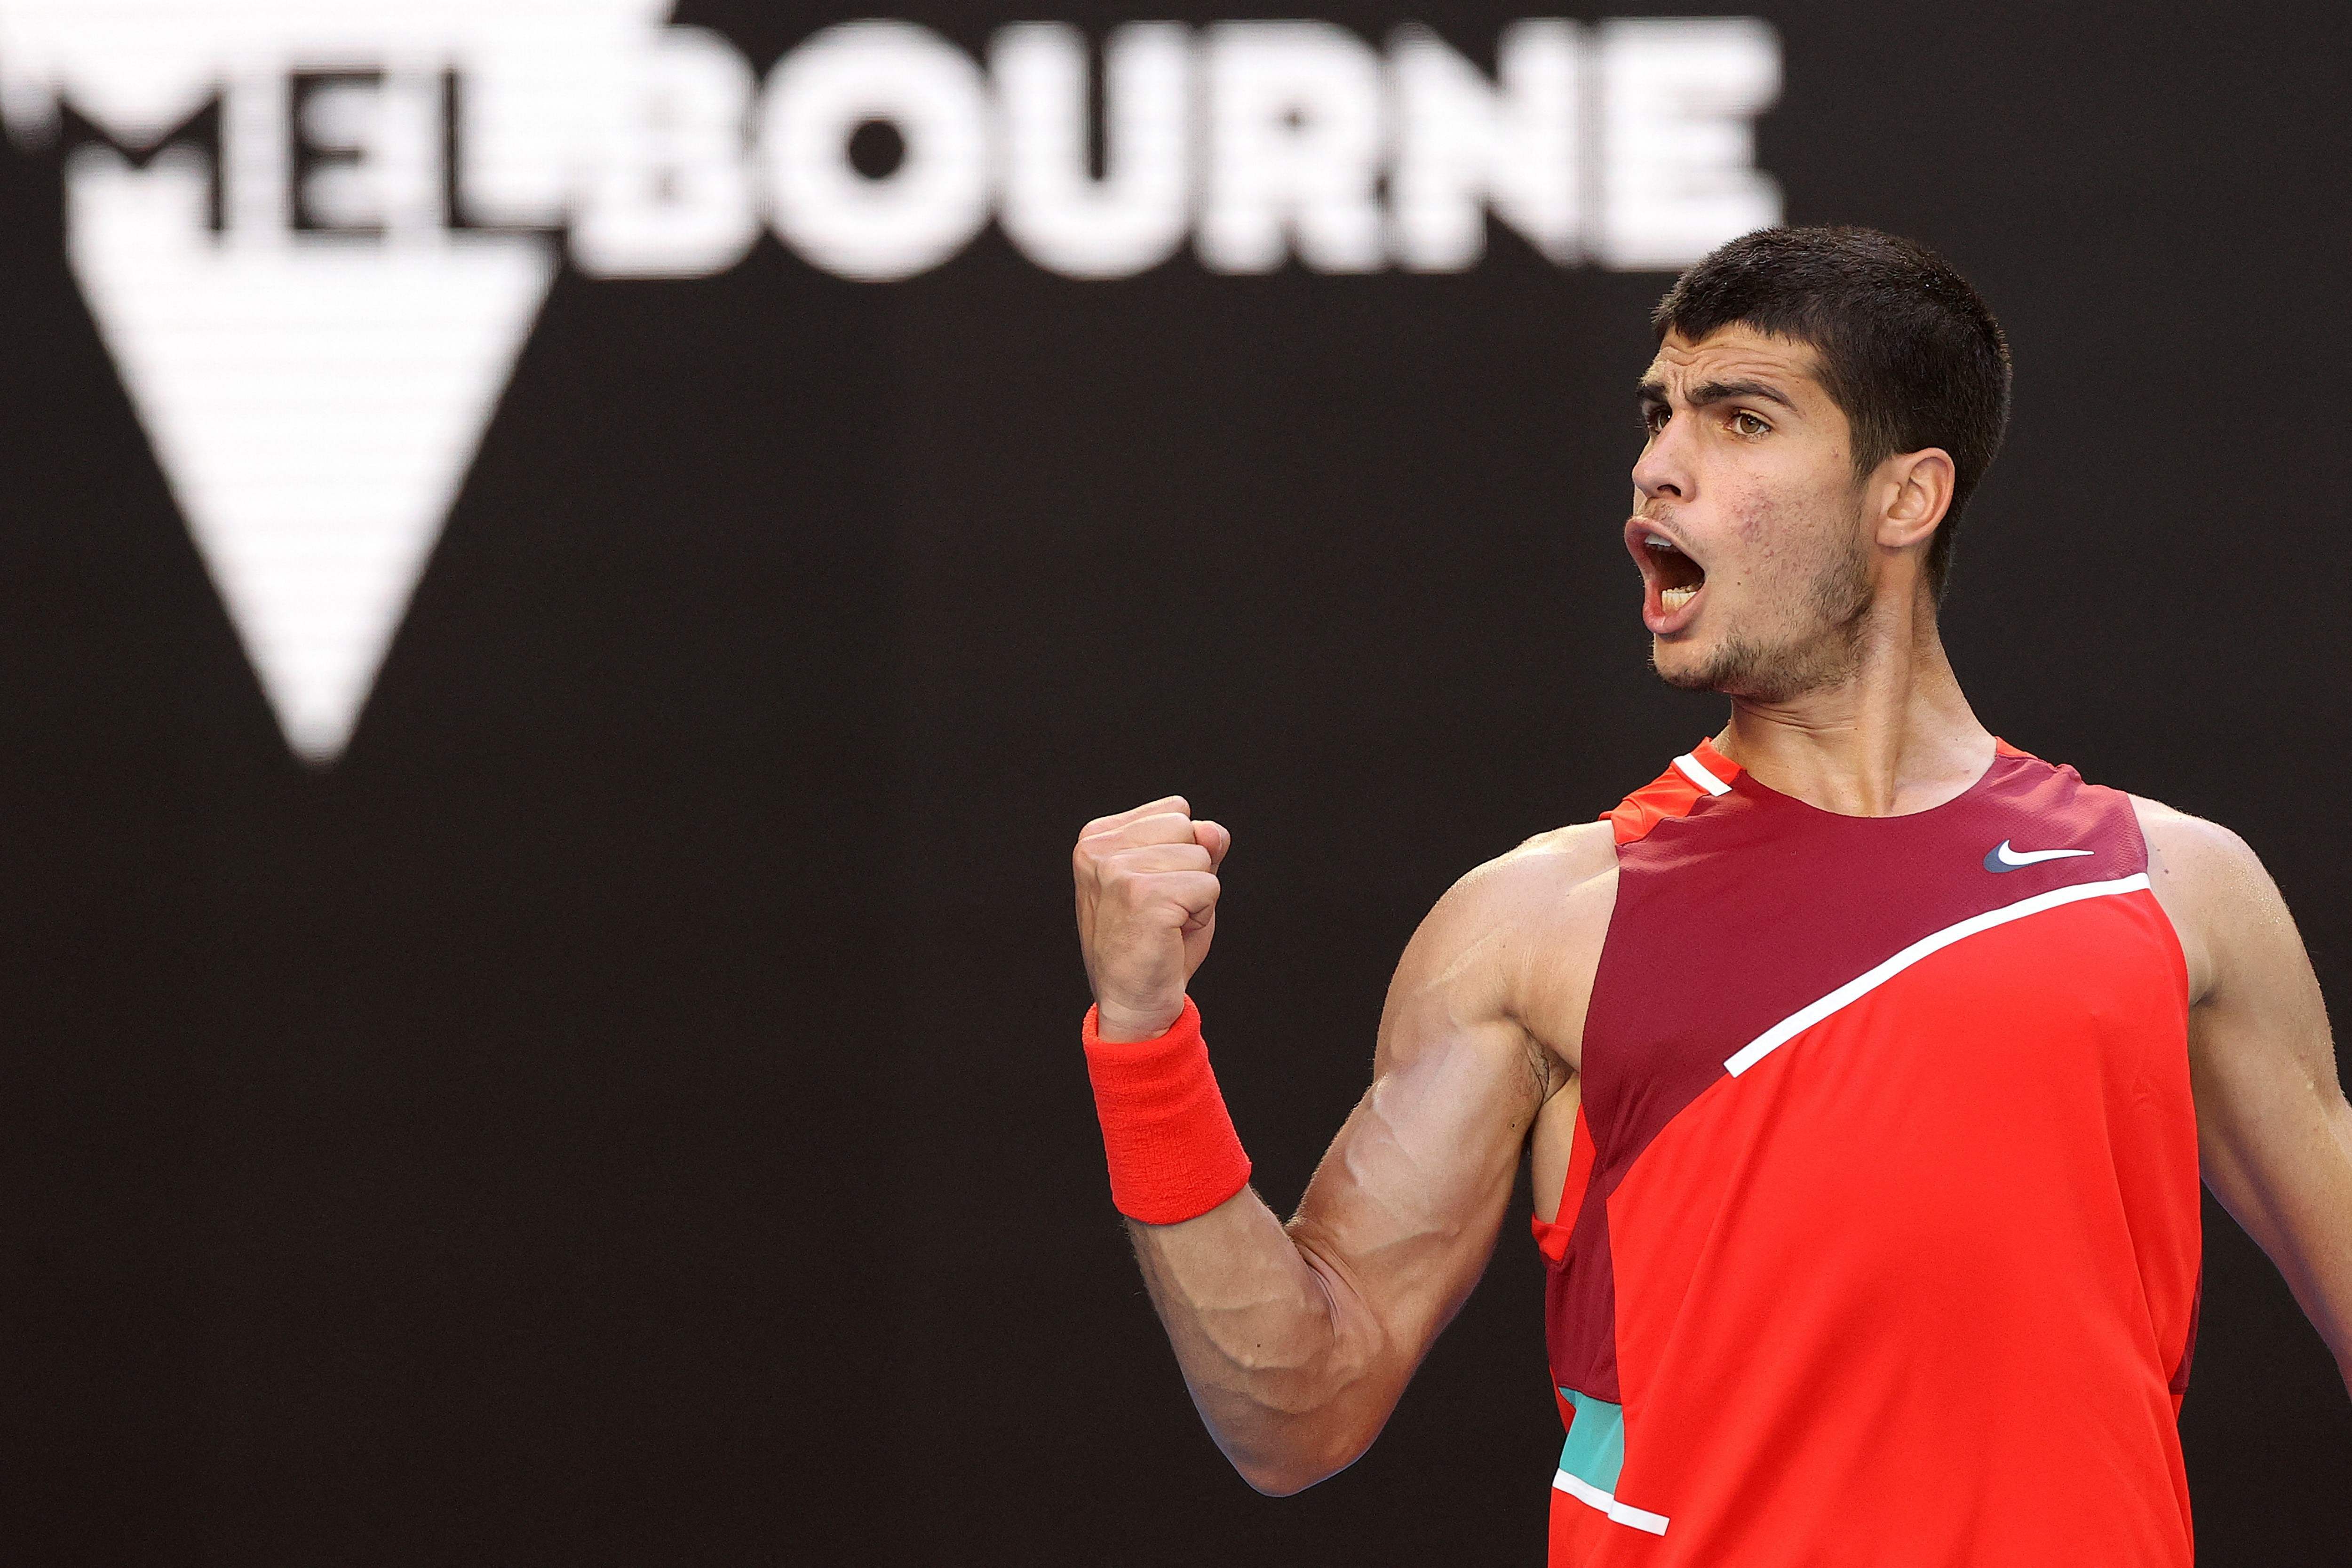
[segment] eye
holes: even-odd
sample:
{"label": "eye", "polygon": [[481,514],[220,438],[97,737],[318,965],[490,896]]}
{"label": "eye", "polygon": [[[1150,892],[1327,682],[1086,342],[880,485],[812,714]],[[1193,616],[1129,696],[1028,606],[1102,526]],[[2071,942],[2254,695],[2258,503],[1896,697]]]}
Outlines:
{"label": "eye", "polygon": [[1644,408],[1642,415],[1643,428],[1653,437],[1659,432],[1669,420],[1670,411],[1663,405],[1653,405]]}
{"label": "eye", "polygon": [[1749,437],[1760,436],[1769,432],[1771,427],[1768,422],[1750,411],[1741,410],[1735,414],[1732,420],[1733,427],[1738,434]]}

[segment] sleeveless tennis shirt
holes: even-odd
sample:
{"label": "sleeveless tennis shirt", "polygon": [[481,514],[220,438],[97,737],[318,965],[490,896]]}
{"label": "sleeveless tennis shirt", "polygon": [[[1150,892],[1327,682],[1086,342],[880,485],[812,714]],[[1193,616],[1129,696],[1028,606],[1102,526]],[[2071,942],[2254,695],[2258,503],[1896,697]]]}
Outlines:
{"label": "sleeveless tennis shirt", "polygon": [[1705,742],[1612,812],[1621,878],[1582,1038],[1582,1095],[1558,1220],[1534,1226],[1547,1260],[1549,1363],[1567,1435],[1551,1491],[1551,1564],[2016,1568],[2189,1564],[2192,1531],[2177,1422],[2194,1334],[2200,1272],[2200,1180],[2186,1047],[2188,976],[2179,942],[2148,886],[2147,849],[2127,796],[2002,744],[1982,779],[1940,807],[1890,818],[1843,817],[1762,786]]}

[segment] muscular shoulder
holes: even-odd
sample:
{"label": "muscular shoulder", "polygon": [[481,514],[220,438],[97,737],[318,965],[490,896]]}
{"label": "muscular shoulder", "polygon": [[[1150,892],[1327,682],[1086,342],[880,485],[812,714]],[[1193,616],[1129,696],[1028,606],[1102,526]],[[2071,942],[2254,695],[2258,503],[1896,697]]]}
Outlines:
{"label": "muscular shoulder", "polygon": [[1506,879],[1530,889],[1539,884],[1546,891],[1558,892],[1581,888],[1598,879],[1613,878],[1618,863],[1612,824],[1603,820],[1576,824],[1538,834],[1507,853],[1484,864],[1464,879],[1465,884],[1481,878]]}
{"label": "muscular shoulder", "polygon": [[1474,1018],[1508,1024],[1571,1071],[1585,1005],[1613,904],[1617,868],[1613,836],[1607,823],[1592,823],[1545,832],[1467,873],[1439,900],[1409,945],[1391,990],[1391,1009],[1442,1007],[1458,1022]]}
{"label": "muscular shoulder", "polygon": [[2283,900],[2253,850],[2230,828],[2135,795],[2130,798],[2147,847],[2151,886],[2179,936],[2189,968],[2192,997],[2208,994],[2249,923],[2263,924],[2287,921]]}
{"label": "muscular shoulder", "polygon": [[1540,834],[1467,873],[1440,900],[1431,918],[1446,925],[1553,938],[1597,921],[1606,924],[1613,897],[1617,861],[1612,832],[1606,822],[1574,825]]}

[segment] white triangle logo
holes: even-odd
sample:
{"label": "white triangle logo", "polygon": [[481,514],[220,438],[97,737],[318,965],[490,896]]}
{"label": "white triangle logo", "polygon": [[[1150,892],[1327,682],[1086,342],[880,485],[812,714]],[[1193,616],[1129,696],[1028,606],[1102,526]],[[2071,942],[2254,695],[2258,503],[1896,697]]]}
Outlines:
{"label": "white triangle logo", "polygon": [[[667,0],[310,0],[298,7],[275,0],[0,0],[0,105],[18,132],[53,132],[66,104],[117,145],[70,148],[64,169],[68,260],[160,463],[292,750],[318,763],[341,754],[556,271],[559,226],[630,56],[651,40]],[[470,117],[467,202],[497,227],[456,223],[455,131],[460,100]],[[213,147],[190,128],[211,105]]]}
{"label": "white triangle logo", "polygon": [[205,195],[201,184],[130,170],[104,153],[69,179],[69,251],[74,270],[292,749],[314,762],[334,758],[342,749],[556,268],[551,247],[530,239],[455,236],[442,247],[331,251],[276,246],[242,254],[215,242],[183,207]]}

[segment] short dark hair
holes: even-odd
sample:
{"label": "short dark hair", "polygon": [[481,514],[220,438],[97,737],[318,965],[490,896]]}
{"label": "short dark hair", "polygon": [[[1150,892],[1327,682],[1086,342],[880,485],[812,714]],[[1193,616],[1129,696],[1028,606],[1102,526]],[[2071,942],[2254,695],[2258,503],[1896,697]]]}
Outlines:
{"label": "short dark hair", "polygon": [[1957,474],[1951,504],[1930,545],[1926,567],[1932,589],[1939,597],[1948,575],[1958,515],[2000,449],[2011,405],[2011,361],[2002,329],[1974,289],[1942,257],[1917,242],[1859,226],[1768,228],[1729,241],[1690,268],[1661,300],[1652,318],[1660,341],[1672,330],[1695,342],[1731,324],[1802,342],[1815,350],[1824,389],[1850,421],[1858,475],[1866,475],[1890,455],[1937,447],[1949,453]]}

